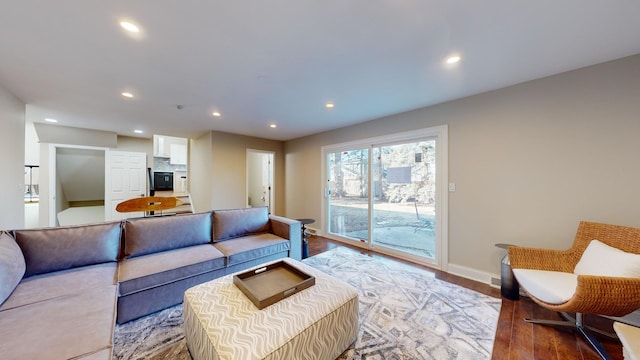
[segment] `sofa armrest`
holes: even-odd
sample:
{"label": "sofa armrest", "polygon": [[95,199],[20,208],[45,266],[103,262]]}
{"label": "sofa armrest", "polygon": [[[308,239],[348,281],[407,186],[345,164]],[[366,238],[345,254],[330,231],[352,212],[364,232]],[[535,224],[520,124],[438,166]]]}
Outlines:
{"label": "sofa armrest", "polygon": [[297,260],[301,260],[302,256],[301,224],[299,221],[274,215],[269,215],[269,217],[273,234],[289,240],[290,242],[290,257]]}

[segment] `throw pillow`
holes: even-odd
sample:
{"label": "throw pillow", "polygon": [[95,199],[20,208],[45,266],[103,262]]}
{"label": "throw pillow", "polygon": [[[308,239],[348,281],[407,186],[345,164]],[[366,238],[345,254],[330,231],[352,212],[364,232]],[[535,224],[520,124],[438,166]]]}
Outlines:
{"label": "throw pillow", "polygon": [[597,240],[592,240],[584,252],[573,272],[577,275],[590,275],[616,277],[621,277],[640,278],[640,254],[636,254],[625,252],[619,249],[612,247]]}
{"label": "throw pillow", "polygon": [[26,268],[25,260],[21,250],[13,238],[6,233],[2,232],[0,235],[0,306],[8,298],[21,280],[25,272]]}

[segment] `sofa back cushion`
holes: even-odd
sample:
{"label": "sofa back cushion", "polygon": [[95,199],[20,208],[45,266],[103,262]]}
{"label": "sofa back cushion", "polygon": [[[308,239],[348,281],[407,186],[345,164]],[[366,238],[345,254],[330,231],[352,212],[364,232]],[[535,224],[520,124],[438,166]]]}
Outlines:
{"label": "sofa back cushion", "polygon": [[270,225],[268,211],[268,207],[251,208],[228,210],[217,210],[213,212],[214,242],[254,234],[264,233],[270,231]]}
{"label": "sofa back cushion", "polygon": [[45,273],[101,263],[117,261],[120,250],[121,228],[121,222],[114,222],[102,224],[51,228],[20,230],[14,231],[16,241],[23,252],[26,264],[25,277]]}
{"label": "sofa back cushion", "polygon": [[212,232],[212,227],[211,212],[202,213],[130,219],[125,221],[125,256],[132,257],[155,253],[168,250],[209,243],[211,242]]}
{"label": "sofa back cushion", "polygon": [[0,232],[0,306],[8,298],[21,280],[25,272],[26,266],[23,254],[21,250],[13,238],[4,232]]}

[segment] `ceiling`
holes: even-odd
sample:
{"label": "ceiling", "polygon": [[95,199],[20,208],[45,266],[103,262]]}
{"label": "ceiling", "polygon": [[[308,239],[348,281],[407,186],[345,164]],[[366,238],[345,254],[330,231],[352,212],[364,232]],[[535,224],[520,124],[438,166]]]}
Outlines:
{"label": "ceiling", "polygon": [[[331,0],[315,1],[281,0],[209,1],[183,0],[89,1],[77,0],[0,0],[0,84],[27,104],[27,121],[43,122],[45,118],[56,118],[59,125],[114,131],[122,135],[148,137],[158,134],[196,138],[209,129],[279,140],[289,140],[459,98],[598,63],[640,53],[640,1],[564,0],[513,1],[509,0]],[[142,30],[137,34],[126,33],[118,24],[121,20],[133,21]],[[443,63],[450,54],[459,54],[463,60],[453,66]],[[133,99],[120,96],[124,90],[134,94]],[[336,104],[332,110],[325,107],[327,101]],[[211,116],[217,110],[222,116]]]}

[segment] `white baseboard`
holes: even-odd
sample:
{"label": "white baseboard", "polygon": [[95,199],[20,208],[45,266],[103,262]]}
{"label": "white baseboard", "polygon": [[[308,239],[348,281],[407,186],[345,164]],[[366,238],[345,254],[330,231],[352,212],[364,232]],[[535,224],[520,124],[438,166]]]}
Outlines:
{"label": "white baseboard", "polygon": [[[448,273],[472,280],[479,282],[498,288],[500,287],[499,283],[500,275],[481,271],[471,268],[460,265],[449,263],[448,266]],[[497,279],[498,284],[495,284],[495,279]]]}

